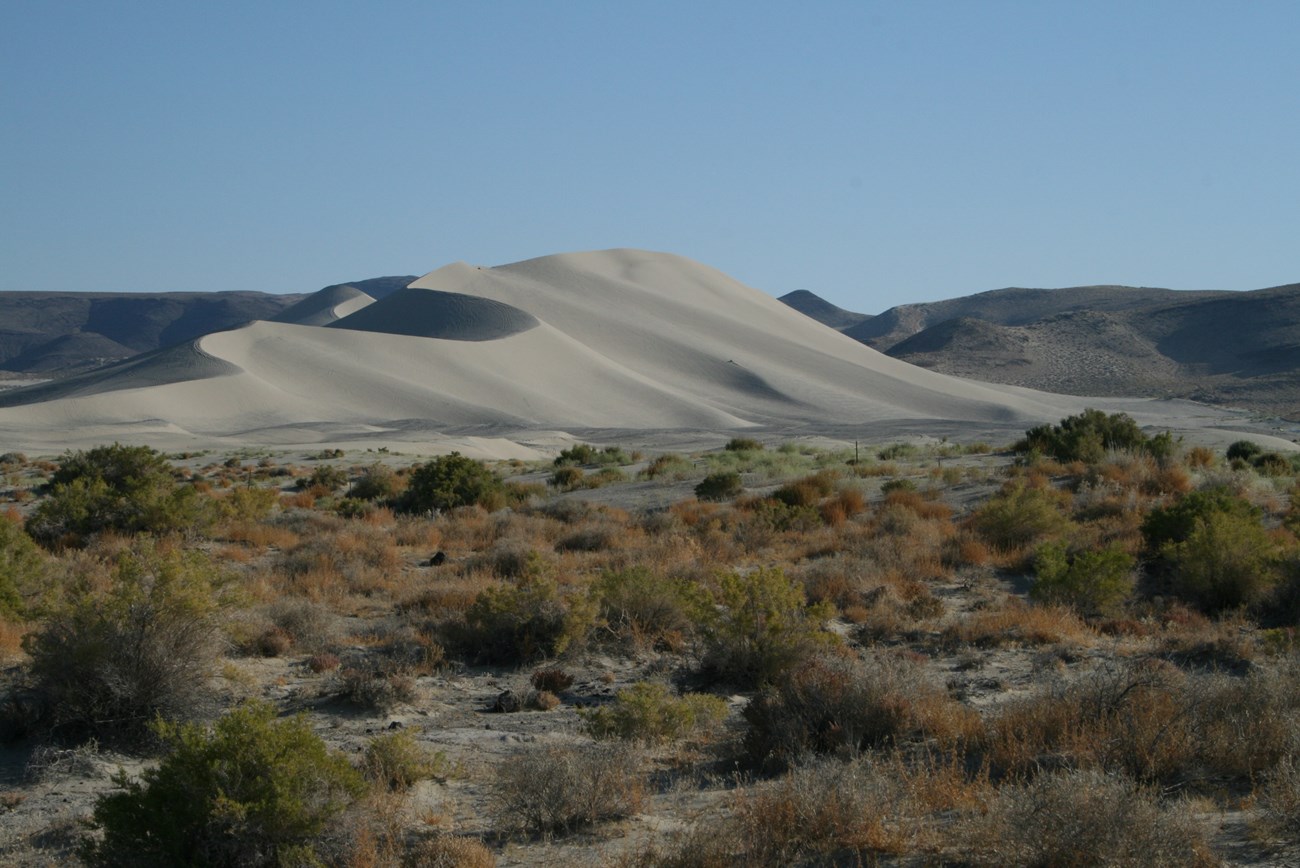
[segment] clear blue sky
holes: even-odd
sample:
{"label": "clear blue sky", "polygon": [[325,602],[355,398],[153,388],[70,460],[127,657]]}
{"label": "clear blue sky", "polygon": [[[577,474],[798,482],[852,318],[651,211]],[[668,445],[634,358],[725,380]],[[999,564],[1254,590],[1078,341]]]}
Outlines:
{"label": "clear blue sky", "polygon": [[805,287],[846,308],[867,312],[1001,287],[1121,283],[1179,288],[1252,289],[1300,280],[1300,2],[1231,2],[979,2],[715,2],[140,2],[0,0],[0,289],[309,291],[343,280],[428,271],[458,259],[489,266],[556,252],[626,246],[671,251],[700,260],[774,295]]}

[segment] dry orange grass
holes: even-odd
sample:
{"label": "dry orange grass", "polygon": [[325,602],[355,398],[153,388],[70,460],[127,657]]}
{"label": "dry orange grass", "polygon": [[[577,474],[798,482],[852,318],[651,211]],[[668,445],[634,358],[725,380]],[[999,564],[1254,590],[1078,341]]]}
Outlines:
{"label": "dry orange grass", "polygon": [[1040,645],[1055,644],[1068,641],[1081,644],[1089,644],[1096,634],[1070,609],[1064,607],[1031,605],[1010,597],[1000,608],[980,610],[944,628],[942,635],[943,643],[950,647],[970,646],[983,647],[996,647],[1010,645]]}
{"label": "dry orange grass", "polygon": [[287,528],[264,523],[239,522],[228,525],[223,536],[227,541],[242,543],[261,550],[272,548],[287,550],[299,544],[300,538],[296,533]]}
{"label": "dry orange grass", "polygon": [[297,492],[299,493],[281,495],[280,504],[282,509],[312,509],[315,505],[316,501],[316,497],[309,492]]}
{"label": "dry orange grass", "polygon": [[24,656],[22,645],[23,637],[33,628],[29,625],[19,624],[0,619],[0,660],[9,661],[15,661]]}

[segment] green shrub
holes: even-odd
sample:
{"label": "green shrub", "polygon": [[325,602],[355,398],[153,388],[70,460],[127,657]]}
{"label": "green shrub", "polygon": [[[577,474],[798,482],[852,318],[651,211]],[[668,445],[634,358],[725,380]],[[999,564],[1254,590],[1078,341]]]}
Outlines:
{"label": "green shrub", "polygon": [[670,453],[656,456],[639,475],[646,479],[654,479],[664,476],[674,479],[684,479],[694,469],[691,460],[679,455]]}
{"label": "green shrub", "polygon": [[[1081,414],[1065,418],[1057,425],[1041,425],[1027,431],[1025,437],[1013,446],[1014,451],[1020,453],[1039,453],[1063,462],[1078,461],[1097,463],[1104,459],[1107,450],[1141,451],[1146,449],[1149,441],[1132,418],[1123,413],[1107,414],[1097,409],[1087,409]],[[1172,451],[1172,439],[1159,443],[1157,450],[1168,453]]]}
{"label": "green shrub", "polygon": [[407,489],[397,502],[398,510],[409,513],[425,513],[481,503],[490,499],[503,497],[503,487],[499,478],[482,463],[453,452],[415,467],[410,476]]}
{"label": "green shrub", "polygon": [[572,646],[585,641],[594,624],[595,606],[578,595],[561,596],[557,583],[533,569],[517,581],[481,591],[466,612],[463,623],[452,628],[452,643],[464,656],[487,663],[519,663],[558,656]]}
{"label": "green shrub", "polygon": [[346,471],[341,468],[330,465],[319,465],[309,475],[298,479],[295,486],[303,491],[318,487],[323,488],[331,492],[337,491],[348,484],[348,476]]}
{"label": "green shrub", "polygon": [[580,467],[569,465],[557,467],[548,481],[550,485],[565,491],[570,491],[584,486],[585,478],[585,473]]}
{"label": "green shrub", "polygon": [[1058,497],[1046,490],[1021,486],[1013,488],[990,499],[973,512],[971,523],[976,532],[992,547],[1006,551],[1018,548],[1064,532],[1069,523]]}
{"label": "green shrub", "polygon": [[731,439],[725,444],[724,449],[731,452],[754,451],[758,451],[764,449],[764,445],[756,439],[743,437],[736,437]]}
{"label": "green shrub", "polygon": [[816,649],[834,641],[834,636],[823,629],[823,625],[833,612],[833,607],[824,603],[807,607],[802,585],[786,576],[780,568],[760,568],[746,575],[735,572],[722,573],[717,579],[713,603],[696,610],[706,647],[705,666],[742,686],[757,686],[768,682]]}
{"label": "green shrub", "polygon": [[1229,515],[1257,523],[1262,519],[1262,512],[1256,507],[1223,487],[1216,487],[1188,493],[1170,506],[1154,508],[1142,523],[1141,531],[1149,554],[1157,557],[1168,544],[1183,542],[1189,538],[1198,524],[1213,515]]}
{"label": "green shrub", "polygon": [[348,493],[348,497],[366,501],[387,500],[396,496],[401,488],[401,480],[391,468],[379,463],[375,463],[366,468],[353,483]]}
{"label": "green shrub", "polygon": [[48,497],[39,504],[27,522],[27,528],[32,537],[46,547],[84,545],[92,535],[107,530],[125,533],[162,533],[195,529],[211,519],[208,501],[200,496],[191,485],[178,485],[164,456],[148,447],[134,447],[115,444],[66,455],[52,477]]}
{"label": "green shrub", "polygon": [[213,500],[215,514],[220,520],[236,522],[254,522],[265,518],[277,504],[280,492],[271,488],[255,488],[243,486],[231,490],[223,496]]}
{"label": "green shrub", "polygon": [[589,731],[598,739],[613,738],[651,743],[661,743],[677,740],[715,727],[726,717],[727,705],[723,699],[705,694],[687,694],[680,697],[673,696],[664,684],[641,682],[618,692],[613,703],[580,713]]}
{"label": "green shrub", "polygon": [[1249,462],[1263,451],[1262,447],[1258,444],[1252,441],[1246,440],[1239,440],[1229,445],[1226,451],[1226,458],[1230,460],[1240,460]]}
{"label": "green shrub", "polygon": [[1267,595],[1279,578],[1277,546],[1257,520],[1219,511],[1199,520],[1185,541],[1166,544],[1161,551],[1162,559],[1168,568],[1173,590],[1178,596],[1210,612],[1215,612],[1255,604]]}
{"label": "green shrub", "polygon": [[881,488],[882,494],[889,494],[896,491],[914,492],[918,490],[914,481],[909,479],[892,479],[883,483]]}
{"label": "green shrub", "polygon": [[834,471],[825,470],[784,485],[777,489],[771,496],[776,500],[790,507],[815,506],[824,498],[830,496],[834,491],[837,475]]}
{"label": "green shrub", "polygon": [[1070,606],[1085,614],[1101,614],[1113,611],[1125,599],[1132,589],[1132,574],[1135,564],[1134,557],[1115,547],[1095,551],[1085,550],[1071,553],[1060,543],[1048,543],[1039,549],[1035,561],[1036,580],[1029,594],[1037,602]]}
{"label": "green shrub", "polygon": [[563,450],[554,461],[554,466],[558,467],[591,464],[595,464],[598,453],[597,448],[589,444],[577,444]]}
{"label": "green shrub", "polygon": [[554,467],[560,467],[580,465],[624,465],[633,463],[632,458],[625,453],[620,447],[612,446],[599,449],[589,444],[578,444],[562,451],[554,461]]}
{"label": "green shrub", "polygon": [[1267,452],[1256,456],[1251,462],[1252,466],[1261,473],[1268,476],[1282,476],[1294,473],[1295,469],[1290,458],[1275,452]]}
{"label": "green shrub", "polygon": [[45,703],[39,723],[58,737],[138,738],[156,716],[187,717],[201,712],[219,651],[218,594],[226,579],[199,551],[163,551],[143,539],[117,559],[106,587],[92,576],[80,577],[51,612],[39,630],[25,639],[34,691]]}
{"label": "green shrub", "polygon": [[404,729],[375,736],[367,745],[362,762],[362,769],[368,778],[377,784],[391,791],[405,791],[416,783],[445,774],[448,764],[446,757],[441,751],[431,752],[419,743],[411,731]]}
{"label": "green shrub", "polygon": [[736,496],[744,491],[739,473],[732,471],[719,471],[706,476],[694,489],[695,496],[700,500],[717,501],[728,499]]}
{"label": "green shrub", "polygon": [[239,707],[218,720],[210,732],[201,726],[158,722],[155,730],[169,750],[159,765],[131,781],[124,772],[115,779],[120,790],[97,800],[92,823],[104,833],[101,840],[88,842],[82,854],[89,864],[107,866],[159,866],[192,865],[231,866],[320,865],[312,840],[366,788],[362,778],[343,756],[330,750],[301,716],[277,722],[273,706],[257,703]]}
{"label": "green shrub", "polygon": [[0,515],[0,619],[23,620],[37,615],[41,608],[41,600],[49,594],[46,587],[47,569],[47,559],[42,551],[17,523]]}

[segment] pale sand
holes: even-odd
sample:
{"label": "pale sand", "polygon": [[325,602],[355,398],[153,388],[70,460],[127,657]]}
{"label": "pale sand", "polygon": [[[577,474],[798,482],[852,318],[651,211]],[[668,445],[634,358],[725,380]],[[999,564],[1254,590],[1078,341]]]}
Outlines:
{"label": "pale sand", "polygon": [[1187,430],[1230,423],[1238,417],[1183,402],[1085,399],[957,379],[893,360],[706,266],[677,256],[630,249],[551,256],[489,269],[456,262],[382,299],[333,287],[289,309],[281,317],[296,322],[260,322],[139,357],[83,376],[0,395],[0,448],[45,452],[114,440],[149,443],[164,448],[325,444],[435,452],[455,449],[481,457],[534,457],[568,439],[600,430],[608,438],[657,443],[713,442],[730,431],[813,433],[848,440],[930,434],[962,438],[1011,433],[1093,406],[1126,410],[1143,422]]}

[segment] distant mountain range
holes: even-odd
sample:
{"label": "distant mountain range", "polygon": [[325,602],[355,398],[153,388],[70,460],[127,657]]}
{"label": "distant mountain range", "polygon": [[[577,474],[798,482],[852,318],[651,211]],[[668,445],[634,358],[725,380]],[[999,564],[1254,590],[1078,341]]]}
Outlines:
{"label": "distant mountain range", "polygon": [[1006,288],[933,303],[902,305],[872,317],[843,310],[803,289],[781,297],[784,303],[892,357],[949,374],[979,380],[1075,395],[1185,397],[1204,402],[1237,406],[1294,419],[1300,417],[1300,283],[1248,292],[1188,291],[1120,286],[1095,286],[1055,289]]}

